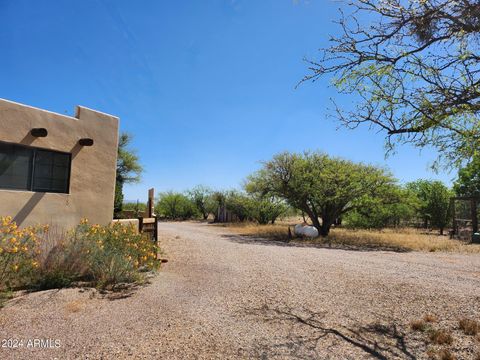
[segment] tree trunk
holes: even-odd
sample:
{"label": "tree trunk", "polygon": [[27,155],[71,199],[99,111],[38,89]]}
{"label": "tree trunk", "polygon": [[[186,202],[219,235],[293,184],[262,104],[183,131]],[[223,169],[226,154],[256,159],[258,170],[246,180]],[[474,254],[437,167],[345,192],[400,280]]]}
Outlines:
{"label": "tree trunk", "polygon": [[326,209],[322,214],[322,222],[321,229],[319,229],[319,232],[322,237],[327,237],[329,234],[332,225],[336,220],[337,216],[335,216],[332,214],[328,215],[328,209]]}
{"label": "tree trunk", "polygon": [[327,237],[329,234],[332,223],[331,221],[326,220],[322,219],[322,224],[320,229],[319,232],[322,237]]}
{"label": "tree trunk", "polygon": [[321,225],[319,220],[318,217],[313,216],[312,218],[311,216],[312,225],[318,230],[319,234],[322,234],[322,225]]}

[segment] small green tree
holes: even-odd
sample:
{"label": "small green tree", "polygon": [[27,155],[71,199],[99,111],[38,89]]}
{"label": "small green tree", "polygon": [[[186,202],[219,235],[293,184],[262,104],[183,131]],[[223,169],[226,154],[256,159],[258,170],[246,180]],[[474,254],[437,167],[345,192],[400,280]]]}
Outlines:
{"label": "small green tree", "polygon": [[237,216],[240,221],[244,221],[250,218],[250,198],[245,194],[238,191],[231,191],[226,194],[225,204],[226,208]]}
{"label": "small green tree", "polygon": [[454,184],[454,189],[455,193],[459,196],[469,196],[480,197],[480,155],[476,155],[470,163],[463,168],[459,170],[458,177]]}
{"label": "small green tree", "polygon": [[174,220],[186,220],[197,216],[197,210],[194,203],[184,194],[170,191],[170,192],[161,193],[159,196],[159,200],[157,204],[155,209],[156,213],[163,217]]}
{"label": "small green tree", "polygon": [[127,183],[135,183],[140,181],[143,169],[139,162],[139,159],[134,150],[130,149],[129,146],[133,138],[129,133],[121,133],[119,139],[117,161],[116,182],[114,204],[114,216],[117,217],[122,210],[124,197],[123,194],[123,186]]}
{"label": "small green tree", "polygon": [[274,224],[276,220],[287,212],[287,207],[284,201],[271,197],[262,197],[250,196],[247,207],[249,216],[255,220],[260,224]]}
{"label": "small green tree", "polygon": [[449,224],[450,220],[451,211],[450,206],[450,200],[454,193],[440,181],[432,182],[428,204],[428,209],[430,214],[431,222],[432,226],[439,229],[441,235],[443,235],[445,227]]}
{"label": "small green tree", "polygon": [[316,152],[308,152],[301,154],[293,154],[286,152],[277,155],[271,160],[264,163],[262,169],[249,177],[248,181],[252,190],[263,194],[282,198],[292,206],[307,214],[322,236],[327,236],[333,223],[341,216],[357,208],[365,197],[375,197],[381,187],[391,185],[394,181],[393,177],[383,169],[368,165],[355,163],[350,161],[331,157],[325,154]]}
{"label": "small green tree", "polygon": [[450,200],[453,195],[452,191],[440,181],[425,180],[421,179],[407,184],[407,188],[414,192],[419,200],[420,205],[418,208],[418,216],[422,218],[424,223],[424,227],[432,226],[439,229],[442,235],[445,227],[449,224],[450,218]]}
{"label": "small green tree", "polygon": [[200,213],[205,221],[208,218],[209,214],[215,214],[217,207],[217,205],[213,197],[213,191],[209,188],[203,185],[199,185],[188,191],[188,195],[197,208],[199,213]]}
{"label": "small green tree", "polygon": [[431,181],[422,179],[418,179],[420,180],[413,181],[406,184],[406,188],[417,197],[419,204],[417,210],[417,218],[421,219],[424,228],[428,227],[430,223],[430,216],[428,206],[428,202],[430,191],[431,185]]}
{"label": "small green tree", "polygon": [[211,209],[213,214],[214,214],[214,222],[218,222],[218,213],[220,208],[224,206],[225,206],[226,200],[226,195],[224,192],[220,191],[215,191],[210,195],[209,200],[208,200],[211,205]]}

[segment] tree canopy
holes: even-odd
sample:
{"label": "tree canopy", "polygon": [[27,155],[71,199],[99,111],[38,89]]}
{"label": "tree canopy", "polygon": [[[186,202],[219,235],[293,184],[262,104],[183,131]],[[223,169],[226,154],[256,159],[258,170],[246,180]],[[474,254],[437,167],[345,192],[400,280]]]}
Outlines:
{"label": "tree canopy", "polygon": [[391,150],[396,143],[412,143],[417,146],[434,146],[439,150],[439,158],[447,164],[460,164],[480,151],[480,54],[479,50],[480,30],[480,3],[476,0],[453,1],[449,0],[353,0],[342,10],[338,24],[342,31],[341,35],[331,38],[332,46],[322,49],[319,60],[309,60],[310,72],[302,81],[316,80],[326,75],[332,76],[339,92],[358,99],[353,109],[346,110],[336,104],[335,114],[346,127],[353,128],[365,124],[385,132],[387,150]]}

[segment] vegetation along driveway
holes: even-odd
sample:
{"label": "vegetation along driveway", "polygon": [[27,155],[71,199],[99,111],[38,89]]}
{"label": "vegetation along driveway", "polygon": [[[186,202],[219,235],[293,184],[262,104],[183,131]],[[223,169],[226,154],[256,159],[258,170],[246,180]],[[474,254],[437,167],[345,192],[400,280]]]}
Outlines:
{"label": "vegetation along driveway", "polygon": [[[0,358],[105,358],[186,359],[235,358],[404,359],[427,358],[427,351],[447,347],[462,359],[474,358],[478,343],[473,337],[463,336],[458,328],[458,319],[462,317],[479,318],[480,292],[480,260],[479,256],[435,253],[401,253],[374,251],[357,251],[296,246],[281,243],[260,241],[235,235],[224,228],[199,223],[161,223],[162,245],[169,261],[149,285],[138,289],[130,296],[110,300],[93,290],[66,289],[34,293],[14,299],[0,311],[0,339],[57,339],[61,346],[48,349],[31,348],[13,349],[1,347]],[[411,330],[411,322],[428,314],[435,316],[431,328],[446,329],[454,338],[449,346],[429,344],[426,333]]]}

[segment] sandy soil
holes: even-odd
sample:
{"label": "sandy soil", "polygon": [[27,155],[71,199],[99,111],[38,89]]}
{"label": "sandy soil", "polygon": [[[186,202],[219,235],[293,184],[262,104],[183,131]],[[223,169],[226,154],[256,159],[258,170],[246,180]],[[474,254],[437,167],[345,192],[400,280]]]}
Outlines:
{"label": "sandy soil", "polygon": [[[224,359],[228,358],[357,359],[425,359],[427,348],[441,348],[425,344],[425,334],[410,331],[409,323],[431,313],[440,320],[432,326],[451,330],[455,342],[448,347],[460,359],[475,359],[480,342],[472,337],[463,336],[457,327],[459,317],[480,318],[480,256],[431,253],[400,253],[377,251],[352,251],[291,246],[284,243],[263,241],[234,235],[226,229],[195,223],[161,223],[162,245],[169,261],[150,284],[137,290],[130,296],[114,300],[104,298],[94,290],[69,289],[40,292],[19,297],[9,302],[0,312],[0,355],[0,359]],[[44,340],[34,347],[33,339]]]}

